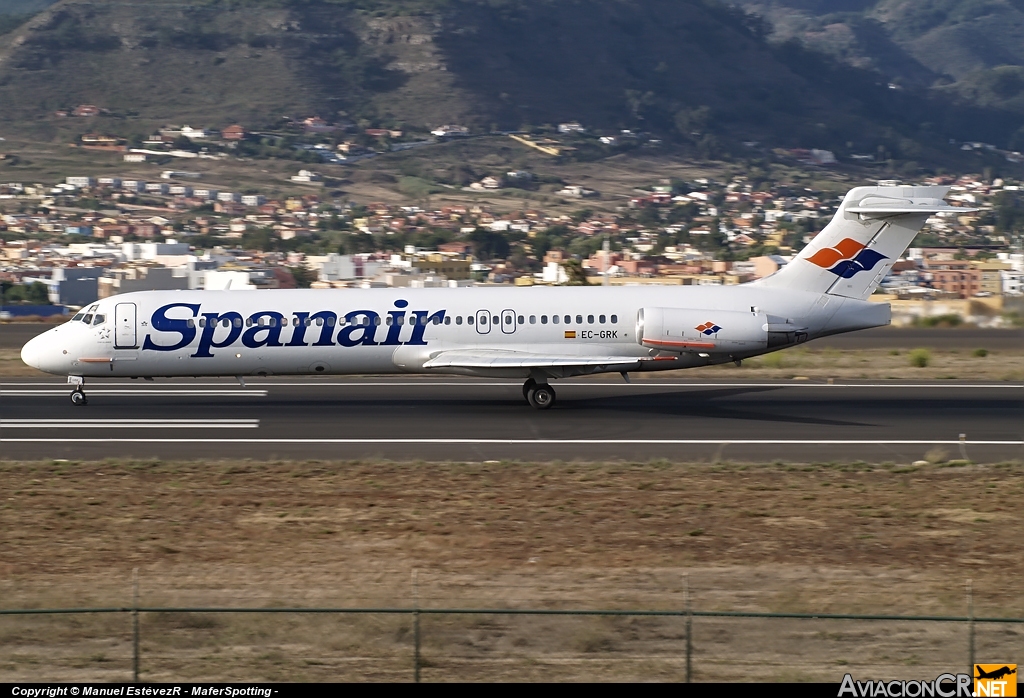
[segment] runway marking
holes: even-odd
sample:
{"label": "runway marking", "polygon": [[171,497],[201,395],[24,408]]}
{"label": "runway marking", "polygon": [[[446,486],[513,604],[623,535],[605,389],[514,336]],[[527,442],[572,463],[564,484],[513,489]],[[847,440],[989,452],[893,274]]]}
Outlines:
{"label": "runway marking", "polygon": [[0,429],[130,429],[179,429],[258,428],[261,422],[257,419],[215,419],[203,420],[181,419],[97,419],[93,420],[49,419],[0,419]]}
{"label": "runway marking", "polygon": [[[976,384],[941,383],[910,384],[906,383],[836,383],[832,384],[803,382],[769,383],[743,382],[703,383],[675,382],[638,382],[633,383],[615,382],[589,382],[585,383],[559,382],[553,384],[559,388],[582,387],[654,388],[661,387],[684,387],[703,388],[736,387],[813,388],[885,388],[889,389],[912,388],[970,389],[1024,389],[1024,384],[1008,383]],[[273,387],[462,387],[468,386],[491,387],[522,387],[516,381],[498,382],[475,382],[471,381],[453,382],[438,382],[425,380],[401,382],[384,381],[368,382],[334,382],[330,383],[314,382],[292,383],[249,383],[250,386]],[[193,383],[168,385],[188,385],[202,387],[225,387],[235,385],[231,383]],[[0,383],[0,385],[54,387],[56,383]],[[155,392],[161,389],[123,388],[125,392],[139,393],[148,391]],[[257,393],[265,391],[243,389],[239,387],[234,393]],[[0,390],[0,394],[16,394],[20,392],[43,392],[39,391],[18,391]],[[89,392],[105,390],[101,388],[90,389],[86,387]]]}
{"label": "runway marking", "polygon": [[621,445],[785,445],[793,446],[812,445],[932,445],[1015,446],[1024,446],[1024,440],[852,440],[808,440],[762,439],[735,440],[725,439],[504,439],[438,438],[430,439],[336,438],[186,439],[164,438],[110,438],[56,439],[28,438],[0,438],[0,443],[28,442],[73,443],[200,443],[223,444],[324,444],[351,445],[366,444],[397,445]]}
{"label": "runway marking", "polygon": [[[231,390],[202,390],[180,389],[117,389],[87,388],[86,395],[109,395],[146,396],[150,395],[199,397],[232,396],[265,397],[269,394],[267,390],[247,390],[243,389]],[[66,396],[70,394],[70,390],[65,389],[61,390],[0,390],[0,397],[5,396],[29,397],[38,396],[61,395]]]}

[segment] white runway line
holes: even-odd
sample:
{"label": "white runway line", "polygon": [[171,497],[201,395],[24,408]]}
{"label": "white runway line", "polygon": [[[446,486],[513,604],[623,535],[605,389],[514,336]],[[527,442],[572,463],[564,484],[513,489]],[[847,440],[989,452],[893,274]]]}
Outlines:
{"label": "white runway line", "polygon": [[348,445],[368,444],[389,445],[611,445],[775,445],[802,446],[837,445],[955,445],[978,446],[1024,446],[1024,440],[958,440],[944,439],[922,440],[803,440],[769,439],[735,440],[725,439],[498,439],[446,438],[424,439],[346,438],[306,438],[207,439],[143,438],[87,438],[77,439],[0,438],[0,443],[30,442],[71,443],[197,443],[220,444],[325,444]]}
{"label": "white runway line", "polygon": [[[228,396],[265,397],[269,394],[267,390],[247,390],[243,389],[229,390],[160,389],[111,389],[86,387],[87,396],[100,395],[139,396],[169,396],[202,397]],[[0,390],[0,396],[25,397],[61,395],[66,396],[70,394],[70,389],[62,389],[58,390]]]}
{"label": "white runway line", "polygon": [[[970,384],[946,383],[837,383],[831,384],[800,381],[780,383],[732,382],[711,383],[665,382],[650,382],[638,380],[632,383],[618,382],[552,382],[557,388],[598,387],[643,388],[678,387],[702,388],[757,387],[786,388],[872,388],[899,389],[914,388],[957,389],[1024,389],[1024,384],[1016,383]],[[521,383],[514,381],[499,382],[449,381],[436,381],[425,380],[404,382],[392,381],[310,382],[268,383],[249,382],[248,386],[258,386],[262,388],[281,387],[439,387],[521,387]],[[168,384],[165,389],[130,388],[116,389],[129,393],[157,392],[161,390],[171,390],[175,386],[183,386],[179,392],[190,389],[184,386],[227,388],[235,383],[210,383]],[[0,386],[37,386],[52,387],[65,384],[43,383],[0,383]],[[0,394],[42,393],[42,391],[0,390]],[[264,391],[239,388],[230,393],[259,393]],[[86,385],[87,392],[109,390],[104,388],[90,388]]]}
{"label": "white runway line", "polygon": [[0,430],[5,429],[203,429],[232,428],[258,428],[260,423],[259,419],[216,419],[200,420],[178,419],[85,419],[81,420],[59,419],[0,419]]}

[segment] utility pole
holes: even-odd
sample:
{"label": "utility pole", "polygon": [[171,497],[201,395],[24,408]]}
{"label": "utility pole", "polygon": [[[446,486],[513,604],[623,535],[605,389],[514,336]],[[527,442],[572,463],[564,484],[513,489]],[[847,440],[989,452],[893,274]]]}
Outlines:
{"label": "utility pole", "polygon": [[602,247],[602,286],[609,286],[609,279],[608,272],[609,262],[610,244],[607,236],[605,236]]}

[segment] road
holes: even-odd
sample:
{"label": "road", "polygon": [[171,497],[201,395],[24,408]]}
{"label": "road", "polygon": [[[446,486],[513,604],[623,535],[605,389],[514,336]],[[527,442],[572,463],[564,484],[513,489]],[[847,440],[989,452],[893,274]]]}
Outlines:
{"label": "road", "polygon": [[[906,328],[884,327],[844,334],[812,341],[806,347],[813,350],[826,348],[849,349],[866,349],[891,348],[908,349],[922,347],[937,349],[970,349],[985,348],[991,351],[1024,349],[1024,329],[988,329],[966,328],[947,329],[931,328]],[[54,325],[40,323],[0,324],[0,349],[20,348],[30,339]]]}
{"label": "road", "polygon": [[327,378],[261,379],[242,386],[225,380],[90,381],[88,407],[72,407],[66,386],[56,380],[8,379],[0,384],[0,454],[6,458],[54,458],[86,460],[120,456],[198,459],[251,458],[483,460],[695,460],[852,462],[856,461],[909,463],[939,449],[949,457],[991,462],[1024,458],[1024,386],[1011,384],[930,383],[826,384],[803,381],[734,383],[644,379],[627,385],[615,376],[557,382],[558,403],[543,413],[525,406],[518,383],[452,378]]}

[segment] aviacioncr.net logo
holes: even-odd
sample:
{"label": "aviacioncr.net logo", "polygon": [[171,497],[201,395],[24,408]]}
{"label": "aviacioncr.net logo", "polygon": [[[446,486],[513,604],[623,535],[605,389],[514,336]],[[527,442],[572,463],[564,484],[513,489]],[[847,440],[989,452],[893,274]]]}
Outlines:
{"label": "aviacioncr.net logo", "polygon": [[844,675],[837,697],[870,698],[884,697],[892,698],[972,698],[972,677],[968,674],[956,674],[944,673],[931,680],[873,680],[863,681],[855,680],[850,673]]}

